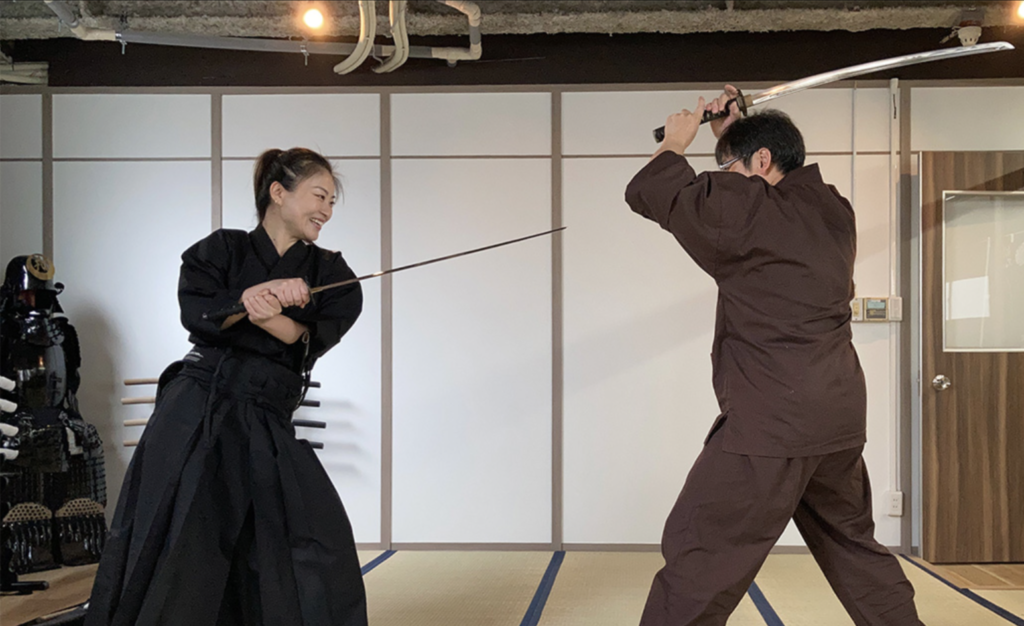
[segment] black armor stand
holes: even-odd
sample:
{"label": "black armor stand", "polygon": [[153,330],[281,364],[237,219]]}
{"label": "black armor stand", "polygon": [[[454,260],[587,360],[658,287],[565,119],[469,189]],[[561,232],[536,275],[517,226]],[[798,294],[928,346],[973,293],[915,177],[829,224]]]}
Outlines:
{"label": "black armor stand", "polygon": [[[49,583],[45,581],[18,581],[18,575],[11,570],[10,563],[12,556],[10,553],[5,551],[0,559],[0,592],[6,593],[11,592],[20,595],[28,595],[34,592],[48,589]],[[7,540],[5,528],[0,531],[0,545],[5,544]]]}
{"label": "black armor stand", "polygon": [[[18,575],[11,570],[10,564],[13,554],[0,548],[0,593],[15,593],[19,595],[28,595],[34,592],[48,589],[49,583],[45,581],[18,581]],[[0,546],[6,545],[8,530],[0,525]],[[0,458],[0,472],[5,461]],[[6,511],[7,507],[1,507]]]}

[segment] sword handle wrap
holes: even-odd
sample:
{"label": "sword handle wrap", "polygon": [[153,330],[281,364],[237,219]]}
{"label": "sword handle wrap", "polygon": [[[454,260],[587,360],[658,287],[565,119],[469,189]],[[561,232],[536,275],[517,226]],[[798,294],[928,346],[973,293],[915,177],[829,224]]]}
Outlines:
{"label": "sword handle wrap", "polygon": [[[738,90],[738,96],[727,101],[725,108],[721,111],[717,113],[712,113],[711,111],[705,110],[702,117],[701,124],[707,123],[714,120],[728,117],[729,113],[729,109],[732,104],[736,103],[742,115],[746,116],[748,103],[747,99],[742,92]],[[661,143],[665,137],[665,127],[661,126],[653,131],[656,142]]]}
{"label": "sword handle wrap", "polygon": [[241,303],[236,304],[216,311],[208,312],[203,314],[203,319],[213,322],[221,322],[231,316],[237,314],[246,312],[245,305]]}
{"label": "sword handle wrap", "polygon": [[[203,313],[203,319],[208,321],[217,322],[221,322],[231,316],[246,312],[245,305],[239,302],[234,305],[222,309],[217,311]],[[303,280],[310,292],[309,303],[313,303],[313,297],[319,290],[310,288],[307,281]]]}

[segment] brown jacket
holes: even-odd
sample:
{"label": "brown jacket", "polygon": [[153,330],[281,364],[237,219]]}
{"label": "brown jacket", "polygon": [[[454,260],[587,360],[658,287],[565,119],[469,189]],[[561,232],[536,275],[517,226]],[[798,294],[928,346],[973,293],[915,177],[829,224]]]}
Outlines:
{"label": "brown jacket", "polygon": [[667,151],[646,165],[627,186],[626,200],[632,209],[672,233],[697,264],[716,280],[719,290],[713,351],[713,383],[723,416],[723,449],[728,452],[757,456],[792,457],[826,454],[864,444],[866,436],[866,405],[864,376],[853,344],[850,324],[856,237],[854,212],[849,202],[823,181],[816,163],[793,170],[773,187],[761,178],[726,172],[696,173],[683,156]]}

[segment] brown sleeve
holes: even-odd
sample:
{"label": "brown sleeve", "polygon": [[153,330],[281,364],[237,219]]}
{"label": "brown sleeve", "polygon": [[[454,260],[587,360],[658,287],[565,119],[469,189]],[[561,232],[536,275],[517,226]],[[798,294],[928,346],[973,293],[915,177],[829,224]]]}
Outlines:
{"label": "brown sleeve", "polygon": [[672,233],[686,251],[705,272],[714,277],[722,261],[730,255],[732,237],[730,232],[748,217],[752,206],[756,205],[765,193],[765,184],[734,173],[704,173],[697,175],[684,156],[666,151],[654,159],[635,175],[627,186],[625,199],[633,211],[658,223],[663,229]]}

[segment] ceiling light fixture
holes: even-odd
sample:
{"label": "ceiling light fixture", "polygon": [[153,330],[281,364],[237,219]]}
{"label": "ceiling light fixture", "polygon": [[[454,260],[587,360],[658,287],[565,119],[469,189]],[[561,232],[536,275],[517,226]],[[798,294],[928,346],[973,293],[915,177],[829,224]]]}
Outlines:
{"label": "ceiling light fixture", "polygon": [[324,22],[323,14],[317,8],[313,8],[305,11],[303,18],[304,23],[309,27],[314,29],[318,29],[322,27]]}

